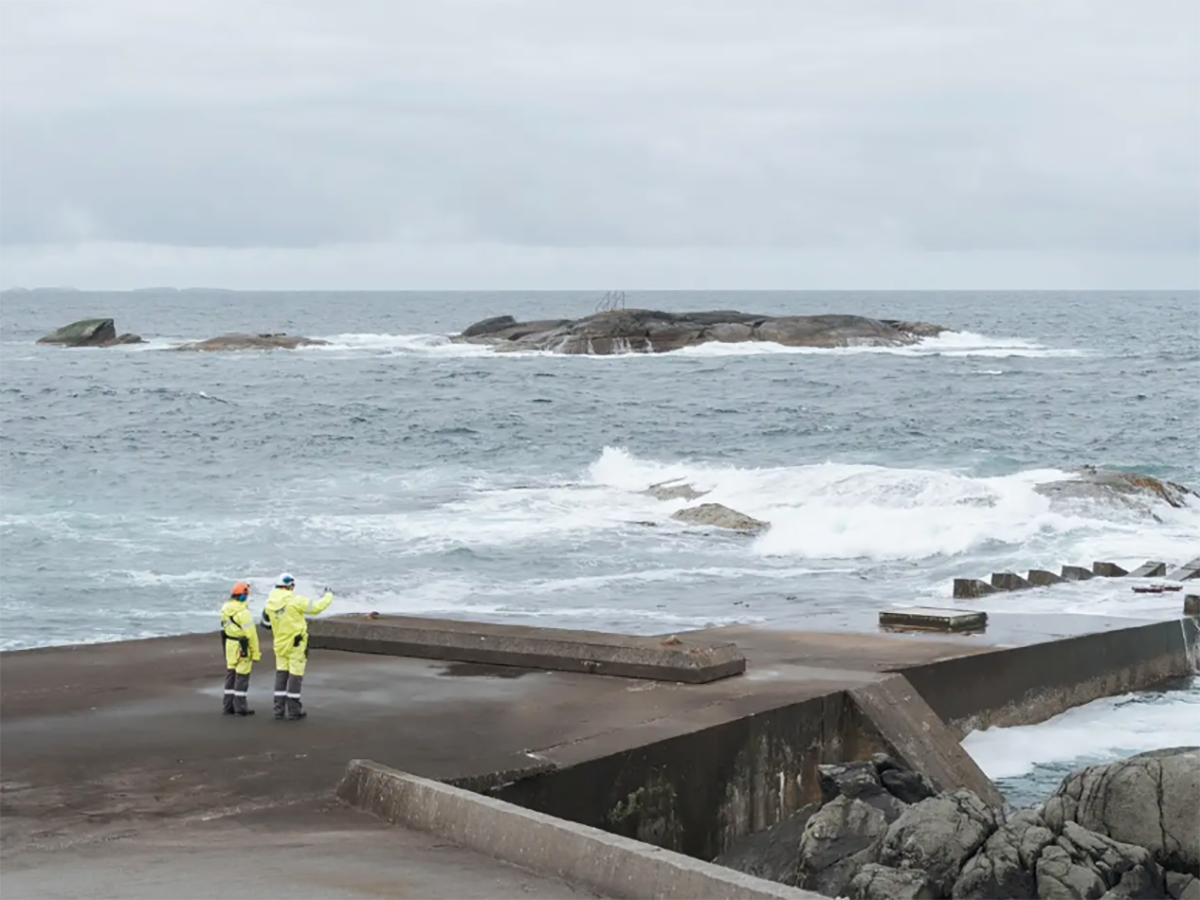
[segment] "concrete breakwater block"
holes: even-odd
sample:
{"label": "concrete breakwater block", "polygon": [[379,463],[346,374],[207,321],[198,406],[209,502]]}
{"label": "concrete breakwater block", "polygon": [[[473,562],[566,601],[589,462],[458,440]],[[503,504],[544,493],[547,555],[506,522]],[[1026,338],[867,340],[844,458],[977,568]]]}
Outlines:
{"label": "concrete breakwater block", "polygon": [[1089,569],[1081,566],[1065,565],[1061,567],[1062,578],[1066,581],[1082,581],[1092,579],[1096,575]]}
{"label": "concrete breakwater block", "polygon": [[1047,586],[1061,583],[1066,579],[1048,570],[1034,569],[1029,571],[1027,580],[1031,586]]}
{"label": "concrete breakwater block", "polygon": [[925,607],[911,607],[880,611],[878,619],[880,625],[905,630],[951,632],[960,632],[986,629],[987,614],[983,612]]}
{"label": "concrete breakwater block", "polygon": [[1006,591],[1011,591],[1025,589],[1031,587],[1030,582],[1013,572],[992,573],[991,580],[992,586],[999,590]]}
{"label": "concrete breakwater block", "polygon": [[1109,562],[1093,562],[1093,572],[1096,576],[1103,577],[1122,577],[1127,576],[1129,572],[1116,564]]}
{"label": "concrete breakwater block", "polygon": [[1160,577],[1166,575],[1166,563],[1159,561],[1148,561],[1128,574],[1132,577],[1147,578]]}
{"label": "concrete breakwater block", "polygon": [[1200,595],[1186,595],[1184,598],[1183,612],[1185,616],[1200,617]]}
{"label": "concrete breakwater block", "polygon": [[1177,581],[1191,580],[1200,577],[1200,556],[1186,563],[1172,572],[1167,576],[1170,580]]}
{"label": "concrete breakwater block", "polygon": [[354,614],[310,621],[310,646],[316,648],[505,666],[690,683],[706,683],[745,672],[746,658],[733,642],[705,642],[672,636],[641,636],[400,616]]}
{"label": "concrete breakwater block", "polygon": [[976,599],[980,597],[996,593],[997,589],[988,583],[979,579],[963,578],[955,578],[953,589],[953,597],[957,599]]}
{"label": "concrete breakwater block", "polygon": [[683,900],[708,897],[793,900],[821,900],[821,895],[746,874],[629,838],[396,770],[365,760],[351,760],[336,793],[341,800],[391,823],[437,836],[457,845],[544,875],[551,875],[612,898],[661,898]]}

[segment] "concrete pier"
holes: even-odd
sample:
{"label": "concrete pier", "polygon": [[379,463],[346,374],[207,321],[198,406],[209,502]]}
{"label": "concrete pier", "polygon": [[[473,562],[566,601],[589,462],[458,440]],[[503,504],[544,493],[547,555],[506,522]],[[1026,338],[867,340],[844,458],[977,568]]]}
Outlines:
{"label": "concrete pier", "polygon": [[[463,786],[545,816],[708,862],[744,835],[777,824],[820,794],[816,766],[888,751],[945,787],[964,785],[986,793],[990,785],[956,743],[971,727],[1034,723],[1088,700],[1163,683],[1190,673],[1199,623],[1191,617],[1160,622],[990,613],[987,632],[972,635],[773,631],[739,625],[656,638],[668,646],[733,647],[746,663],[740,675],[699,683],[323,649],[312,649],[303,691],[310,718],[298,723],[274,721],[269,714],[273,665],[269,645],[251,677],[251,704],[260,714],[246,719],[219,715],[223,661],[210,634],[0,654],[0,723],[5,748],[0,843],[7,889],[29,895],[105,896],[81,872],[124,872],[120,896],[152,895],[170,884],[121,869],[121,859],[147,859],[148,872],[189,872],[188,853],[228,862],[247,858],[220,835],[244,834],[253,857],[253,829],[266,829],[273,867],[310,873],[306,860],[327,859],[336,886],[279,874],[280,896],[336,896],[517,896],[526,877],[531,896],[587,896],[599,893],[581,868],[521,874],[467,846],[447,847],[436,866],[427,839],[393,825],[396,854],[383,866],[377,826],[336,806],[334,792],[352,760],[367,760],[413,777]],[[408,882],[442,865],[463,877]],[[333,833],[371,836],[337,841],[335,854],[320,842]],[[83,866],[82,848],[95,848],[96,869]]]}

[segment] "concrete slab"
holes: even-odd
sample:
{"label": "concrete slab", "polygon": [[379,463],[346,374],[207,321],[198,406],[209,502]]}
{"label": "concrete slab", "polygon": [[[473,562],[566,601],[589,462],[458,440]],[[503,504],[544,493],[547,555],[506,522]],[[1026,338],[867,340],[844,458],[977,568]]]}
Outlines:
{"label": "concrete slab", "polygon": [[1062,578],[1067,581],[1079,581],[1088,580],[1096,576],[1089,568],[1071,565],[1064,565],[1061,569]]}
{"label": "concrete slab", "polygon": [[1098,561],[1093,563],[1093,572],[1096,576],[1103,577],[1122,577],[1127,576],[1129,572],[1115,563]]}
{"label": "concrete slab", "polygon": [[456,844],[564,881],[582,884],[609,897],[691,900],[695,898],[777,898],[781,900],[819,900],[819,895],[755,877],[597,829],[402,772],[364,760],[352,760],[337,792],[344,801],[392,822],[448,839]]}
{"label": "concrete slab", "polygon": [[717,643],[675,635],[651,637],[417,617],[364,614],[315,619],[310,625],[310,647],[345,651],[517,667],[702,684],[743,673],[746,664],[744,655],[730,642]]}
{"label": "concrete slab", "polygon": [[879,612],[879,625],[902,630],[949,632],[957,632],[983,630],[987,623],[987,614],[983,612],[925,607],[904,607]]}

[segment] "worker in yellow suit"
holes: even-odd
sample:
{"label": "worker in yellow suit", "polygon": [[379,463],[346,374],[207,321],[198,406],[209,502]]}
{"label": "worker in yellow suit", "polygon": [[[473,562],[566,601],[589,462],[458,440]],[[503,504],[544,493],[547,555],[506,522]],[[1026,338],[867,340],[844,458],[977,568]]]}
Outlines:
{"label": "worker in yellow suit", "polygon": [[238,582],[232,588],[230,597],[221,608],[222,634],[226,665],[223,702],[223,715],[253,716],[254,710],[248,708],[248,689],[253,662],[262,659],[257,629],[248,606],[250,587],[247,582]]}
{"label": "worker in yellow suit", "polygon": [[327,587],[320,600],[312,601],[295,593],[295,581],[292,575],[283,573],[266,601],[262,619],[264,626],[272,631],[276,664],[274,692],[274,719],[300,720],[307,715],[300,701],[302,683],[308,654],[308,625],[306,616],[314,616],[324,611],[332,602],[333,594]]}

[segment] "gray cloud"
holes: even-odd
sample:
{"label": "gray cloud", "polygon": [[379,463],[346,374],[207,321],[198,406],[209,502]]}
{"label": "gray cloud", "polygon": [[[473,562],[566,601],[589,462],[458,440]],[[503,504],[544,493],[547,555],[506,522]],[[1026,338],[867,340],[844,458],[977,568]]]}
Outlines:
{"label": "gray cloud", "polygon": [[[529,278],[528,260],[550,254],[583,278],[599,260],[664,278],[673,260],[707,252],[767,254],[879,256],[899,273],[923,271],[920,259],[957,259],[946,271],[973,271],[968,263],[1019,255],[1033,274],[1078,272],[1086,260],[1121,254],[1155,263],[1153,274],[1200,281],[1200,11],[1194,2],[1023,3],[651,2],[205,3],[142,4],[42,0],[0,6],[0,230],[6,283],[63,269],[100,280],[172,275],[154,267],[171,258],[181,279],[197,253],[232,278],[252,258],[260,279],[294,271],[301,254],[317,251],[333,277],[340,259],[438,251],[451,285],[464,262],[483,254],[503,281],[507,252],[513,278]],[[100,246],[113,266],[106,277],[94,263]],[[985,283],[1000,273],[974,269]]]}

